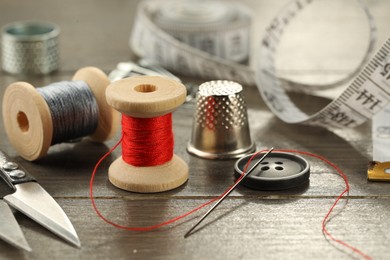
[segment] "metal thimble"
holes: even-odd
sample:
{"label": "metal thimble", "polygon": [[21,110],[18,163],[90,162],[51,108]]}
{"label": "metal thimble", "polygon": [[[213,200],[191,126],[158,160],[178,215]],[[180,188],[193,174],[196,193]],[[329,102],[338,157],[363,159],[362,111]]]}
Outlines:
{"label": "metal thimble", "polygon": [[49,22],[33,21],[23,21],[8,24],[2,28],[1,37],[2,35],[2,67],[4,71],[13,74],[47,74],[58,69],[59,58],[58,49],[58,37],[60,30],[58,26]]}
{"label": "metal thimble", "polygon": [[251,140],[247,115],[246,104],[242,92],[243,89],[241,85],[231,81],[219,80],[204,83],[199,86],[199,90],[197,94],[196,109],[194,117],[191,139],[187,147],[188,152],[199,157],[210,159],[223,159],[236,158],[246,153],[254,151],[255,145]]}

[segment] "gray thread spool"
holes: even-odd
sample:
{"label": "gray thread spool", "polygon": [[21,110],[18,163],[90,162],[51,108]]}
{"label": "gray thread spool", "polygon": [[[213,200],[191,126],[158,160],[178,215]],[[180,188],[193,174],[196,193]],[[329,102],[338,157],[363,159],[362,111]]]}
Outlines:
{"label": "gray thread spool", "polygon": [[37,90],[45,100],[49,107],[53,123],[53,135],[51,144],[53,145],[62,142],[75,140],[93,133],[97,127],[99,115],[99,108],[94,96],[86,82],[80,80],[78,81],[65,81],[57,82],[47,86],[37,89]]}
{"label": "gray thread spool", "polygon": [[199,86],[199,90],[197,94],[197,105],[194,117],[191,140],[187,147],[188,152],[202,158],[213,159],[226,159],[239,157],[243,154],[254,151],[255,145],[251,140],[249,129],[247,114],[246,105],[242,92],[243,88],[240,84],[231,81],[221,80],[203,83]]}
{"label": "gray thread spool", "polygon": [[22,21],[8,24],[2,28],[2,67],[4,71],[13,74],[48,74],[58,69],[59,60],[58,47],[58,37],[60,30],[58,26],[52,23],[39,21]]}
{"label": "gray thread spool", "polygon": [[27,82],[14,82],[7,87],[3,95],[2,110],[3,125],[10,142],[20,156],[30,161],[38,159],[46,155],[51,145],[57,143],[80,137],[86,137],[97,142],[103,142],[114,136],[119,126],[120,114],[110,107],[106,102],[105,91],[110,81],[105,73],[96,67],[85,67],[78,70],[73,76],[72,81],[56,83],[42,88],[37,88]]}

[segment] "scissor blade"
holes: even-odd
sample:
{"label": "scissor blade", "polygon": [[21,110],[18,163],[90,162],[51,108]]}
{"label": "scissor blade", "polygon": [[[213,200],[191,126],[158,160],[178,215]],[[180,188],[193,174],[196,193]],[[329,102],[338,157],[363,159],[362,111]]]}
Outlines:
{"label": "scissor blade", "polygon": [[10,208],[4,201],[0,199],[0,238],[12,245],[27,251],[32,251],[24,236]]}
{"label": "scissor blade", "polygon": [[30,217],[35,221],[72,244],[73,244],[80,248],[80,241],[74,228],[70,221],[62,209],[52,197],[36,182],[25,182],[27,183],[15,184],[16,190],[13,194],[8,195],[3,198],[8,204]]}

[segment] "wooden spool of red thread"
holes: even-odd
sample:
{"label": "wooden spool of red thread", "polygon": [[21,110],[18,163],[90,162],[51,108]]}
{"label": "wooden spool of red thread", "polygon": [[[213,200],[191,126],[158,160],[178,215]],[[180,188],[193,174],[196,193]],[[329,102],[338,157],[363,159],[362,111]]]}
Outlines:
{"label": "wooden spool of red thread", "polygon": [[[142,76],[137,76],[113,82],[107,89],[106,94],[107,102],[114,108],[123,114],[124,119],[132,121],[139,124],[146,121],[148,123],[154,119],[158,121],[162,118],[170,115],[171,112],[184,103],[186,96],[186,89],[182,84],[176,81],[160,77]],[[170,190],[180,186],[188,180],[188,165],[179,157],[173,153],[173,146],[172,149],[172,157],[167,161],[159,165],[150,166],[132,165],[124,160],[124,154],[110,165],[108,176],[111,183],[119,188],[129,191],[147,193],[160,192]],[[153,140],[153,128],[146,132],[150,138],[145,138],[145,142],[152,140]],[[147,144],[145,143],[145,149],[149,149]],[[122,127],[124,130],[124,124],[122,121]],[[154,158],[142,158],[148,160]],[[170,124],[170,129],[172,133],[171,125]],[[123,140],[122,145],[125,145]]]}

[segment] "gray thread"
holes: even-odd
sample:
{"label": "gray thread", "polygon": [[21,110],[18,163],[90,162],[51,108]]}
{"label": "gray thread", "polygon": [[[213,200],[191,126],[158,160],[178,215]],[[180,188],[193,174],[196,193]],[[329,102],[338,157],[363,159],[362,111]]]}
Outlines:
{"label": "gray thread", "polygon": [[99,108],[96,100],[87,83],[83,81],[60,81],[38,89],[37,90],[45,100],[49,107],[53,123],[53,135],[51,145],[52,145],[66,141],[74,140],[92,134],[97,128],[99,116]]}

